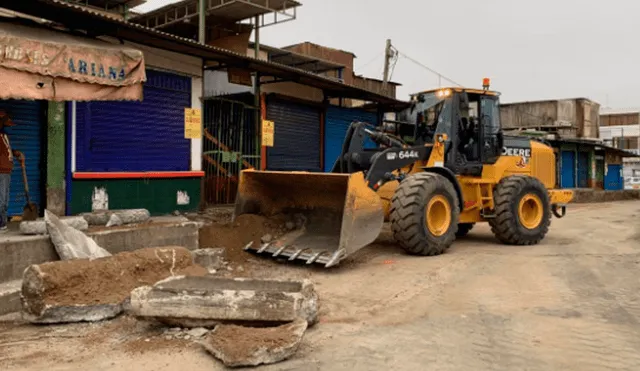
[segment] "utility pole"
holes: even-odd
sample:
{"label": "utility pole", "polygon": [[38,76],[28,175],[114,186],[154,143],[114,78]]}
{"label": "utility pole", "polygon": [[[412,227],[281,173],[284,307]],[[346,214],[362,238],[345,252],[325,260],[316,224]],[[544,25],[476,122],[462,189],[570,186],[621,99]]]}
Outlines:
{"label": "utility pole", "polygon": [[200,0],[198,4],[198,18],[199,22],[198,27],[198,42],[202,44],[206,43],[206,6],[206,0]]}
{"label": "utility pole", "polygon": [[386,42],[385,53],[384,67],[383,80],[382,93],[386,92],[388,83],[389,81],[389,73],[391,58],[393,57],[391,40],[387,38]]}

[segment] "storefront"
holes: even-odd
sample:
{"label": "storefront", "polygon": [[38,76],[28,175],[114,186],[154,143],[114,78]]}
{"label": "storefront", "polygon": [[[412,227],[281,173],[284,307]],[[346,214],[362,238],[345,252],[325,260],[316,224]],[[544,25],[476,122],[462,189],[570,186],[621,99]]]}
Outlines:
{"label": "storefront", "polygon": [[266,165],[268,170],[289,171],[303,171],[318,172],[322,171],[322,106],[290,99],[285,99],[269,95],[267,99],[266,108],[266,119],[274,122],[274,146],[268,148]]}
{"label": "storefront", "polygon": [[378,122],[377,113],[366,111],[359,108],[349,108],[334,106],[329,106],[326,110],[325,126],[324,133],[324,172],[330,172],[334,164],[341,152],[346,133],[348,128],[353,121],[362,121],[377,126]]}
{"label": "storefront", "polygon": [[[64,213],[64,196],[56,197],[64,194],[65,155],[64,150],[64,106],[62,102],[68,100],[96,101],[101,100],[141,100],[142,85],[145,80],[144,54],[135,49],[70,35],[34,22],[14,18],[0,21],[0,43],[4,57],[0,62],[0,107],[16,125],[6,128],[12,148],[24,153],[27,184],[29,189],[30,201],[36,204],[41,213],[46,208],[59,213]],[[20,216],[26,202],[24,181],[21,167],[16,160],[12,174],[8,215],[12,217]]]}
{"label": "storefront", "polygon": [[[45,149],[46,107],[46,102],[38,101],[14,100],[0,100],[0,109],[8,113],[16,126],[5,128],[10,140],[12,149],[22,152],[25,157],[25,165],[30,197],[30,201],[38,205],[42,205],[45,199],[44,180],[46,175],[45,166]],[[15,161],[11,177],[10,194],[8,212],[9,217],[20,216],[23,211],[23,207],[26,203],[25,191],[22,170],[17,161]]]}
{"label": "storefront", "polygon": [[[68,166],[71,170],[67,180],[67,214],[74,214],[99,209],[145,208],[155,215],[196,209],[200,202],[202,173],[201,168],[201,141],[202,136],[200,124],[201,60],[137,45],[145,54],[147,66],[142,102],[68,102],[67,128],[70,135],[67,144],[70,157]],[[189,118],[186,112],[193,108],[198,109],[197,127],[193,136],[187,135]]]}

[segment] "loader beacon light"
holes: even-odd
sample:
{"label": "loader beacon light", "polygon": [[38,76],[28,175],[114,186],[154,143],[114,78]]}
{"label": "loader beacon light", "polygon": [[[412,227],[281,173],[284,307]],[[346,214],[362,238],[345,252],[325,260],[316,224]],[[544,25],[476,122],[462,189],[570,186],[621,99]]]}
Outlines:
{"label": "loader beacon light", "polygon": [[484,78],[483,81],[483,86],[484,90],[488,90],[490,86],[490,78]]}

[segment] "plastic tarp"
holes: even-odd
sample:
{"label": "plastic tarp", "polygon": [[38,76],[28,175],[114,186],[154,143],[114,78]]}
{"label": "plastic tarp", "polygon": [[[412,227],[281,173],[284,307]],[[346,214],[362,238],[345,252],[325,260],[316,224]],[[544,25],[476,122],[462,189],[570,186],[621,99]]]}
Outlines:
{"label": "plastic tarp", "polygon": [[0,95],[0,99],[29,99],[59,101],[142,100],[143,84],[146,80],[144,57],[141,51],[121,45],[112,44],[95,39],[72,35],[52,29],[9,22],[0,22]]}

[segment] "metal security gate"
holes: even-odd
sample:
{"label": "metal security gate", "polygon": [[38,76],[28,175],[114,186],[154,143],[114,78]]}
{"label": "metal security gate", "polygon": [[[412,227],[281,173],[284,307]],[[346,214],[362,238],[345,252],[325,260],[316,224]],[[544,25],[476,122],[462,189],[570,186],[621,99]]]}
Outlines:
{"label": "metal security gate", "polygon": [[305,171],[318,172],[322,171],[321,162],[321,110],[313,106],[273,99],[268,101],[267,108],[267,119],[274,122],[274,146],[267,150],[267,170],[293,171]]}
{"label": "metal security gate", "polygon": [[561,167],[562,171],[561,178],[561,188],[575,188],[575,151],[562,151],[561,155],[562,157]]}
{"label": "metal security gate", "polygon": [[378,121],[376,114],[355,108],[347,108],[331,106],[326,109],[324,147],[324,172],[330,172],[342,149],[342,145],[349,125],[354,121],[362,121],[376,126]]}
{"label": "metal security gate", "polygon": [[589,152],[578,152],[578,167],[577,172],[578,178],[578,188],[588,188],[589,170],[590,166],[589,165]]}
{"label": "metal security gate", "polygon": [[203,168],[205,172],[205,182],[203,191],[205,199],[208,205],[225,204],[232,204],[235,200],[240,172],[244,169],[260,167],[260,146],[259,133],[256,129],[255,114],[255,107],[249,104],[249,100],[236,100],[214,97],[204,101]]}
{"label": "metal security gate", "polygon": [[149,171],[190,171],[191,140],[184,138],[184,109],[191,107],[191,78],[165,72],[147,70],[147,81],[144,86],[144,98],[142,102],[103,101],[99,102],[77,102],[76,109],[76,170],[88,172],[126,172]]}
{"label": "metal security gate", "polygon": [[605,176],[605,180],[604,189],[607,190],[622,190],[624,187],[624,183],[622,175],[622,165],[616,164],[609,164],[607,167],[607,172]]}
{"label": "metal security gate", "polygon": [[[5,110],[16,126],[6,128],[12,149],[23,152],[26,159],[26,170],[28,181],[31,201],[39,206],[39,211],[44,209],[43,185],[45,164],[43,160],[43,152],[45,136],[43,134],[46,126],[44,122],[44,103],[39,101],[0,100],[0,109]],[[22,172],[19,162],[16,160],[11,174],[10,195],[8,210],[8,216],[22,215],[23,209],[26,202]]]}

